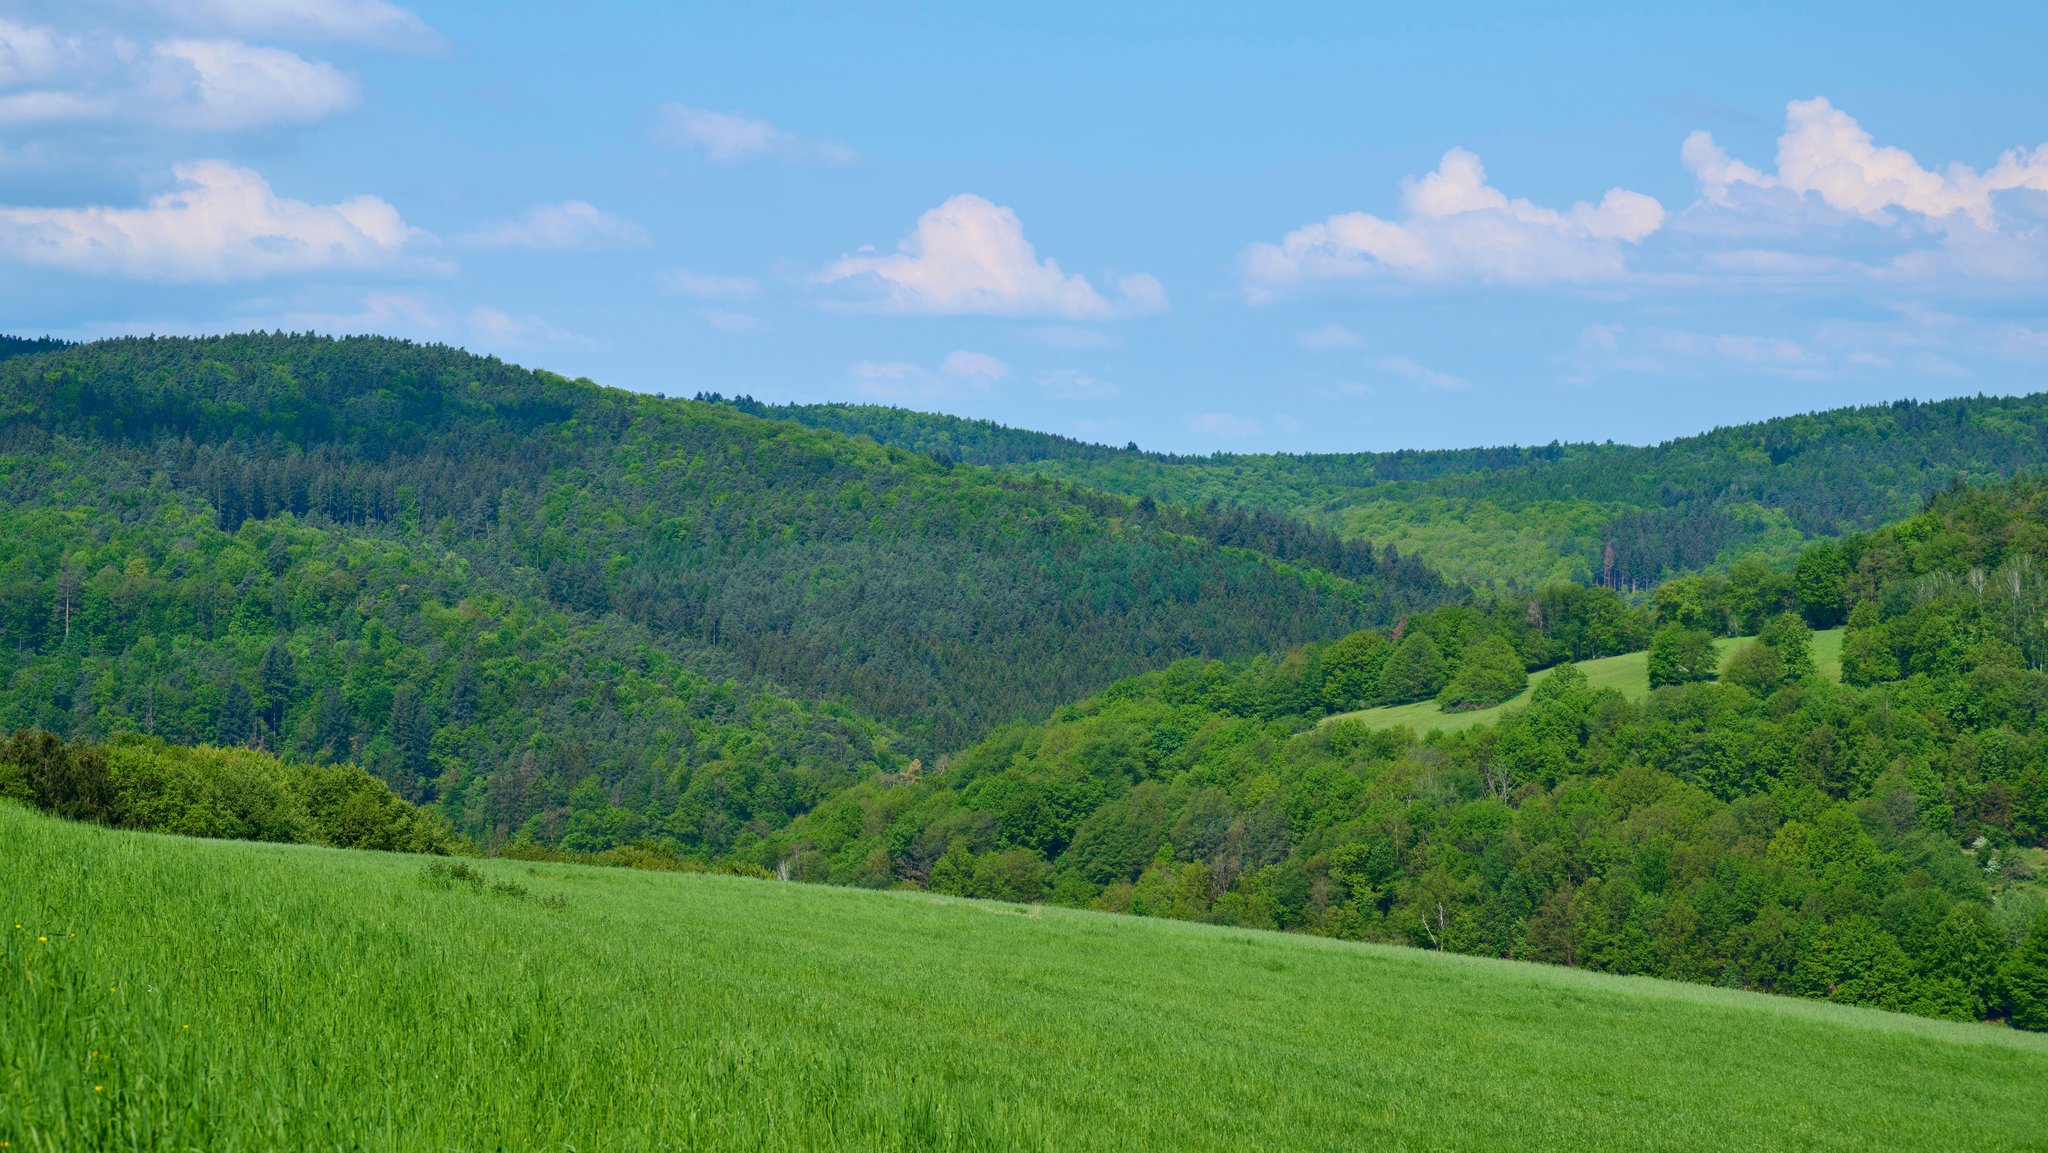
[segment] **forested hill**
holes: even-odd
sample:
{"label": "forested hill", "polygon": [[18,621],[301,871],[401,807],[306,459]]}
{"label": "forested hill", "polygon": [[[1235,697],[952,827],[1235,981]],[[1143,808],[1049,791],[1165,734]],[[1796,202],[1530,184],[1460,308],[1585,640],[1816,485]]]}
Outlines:
{"label": "forested hill", "polygon": [[[1118,684],[1037,724],[1007,727],[932,775],[870,779],[827,801],[760,846],[761,858],[795,877],[876,886],[910,880],[940,892],[1053,902],[1243,926],[1268,927],[1711,983],[2048,1031],[2048,482],[1941,493],[1926,512],[1875,532],[1809,546],[1789,577],[1754,565],[1665,585],[1650,608],[1631,608],[1611,589],[1476,601],[1409,618],[1404,640],[1369,633],[1234,664],[1189,661]],[[1496,722],[1428,736],[1326,714],[1381,700],[1496,701],[1523,689],[1526,668],[1648,642],[1651,693],[1635,700],[1561,664]],[[1847,620],[1839,684],[1817,666],[1809,626]],[[1758,632],[1717,669],[1713,633]]]}
{"label": "forested hill", "polygon": [[753,412],[851,433],[933,455],[1079,482],[1099,489],[1200,507],[1212,500],[1287,513],[1342,533],[1396,543],[1459,579],[1533,587],[1554,578],[1640,589],[1675,574],[1722,566],[1747,551],[1789,557],[1803,542],[1870,528],[1918,509],[1926,494],[1956,482],[1977,483],[2013,476],[2048,459],[2048,394],[1854,407],[1730,427],[1649,447],[1591,444],[1352,454],[1175,456],[1097,445],[976,421],[856,405],[765,406],[745,399],[729,402]]}
{"label": "forested hill", "polygon": [[795,811],[829,779],[959,747],[988,729],[1185,655],[1237,656],[1343,632],[1445,599],[1452,590],[1412,559],[1303,530],[1287,534],[1297,563],[1218,543],[1233,527],[1036,478],[1008,477],[698,403],[630,394],[437,347],[388,340],[259,335],[201,339],[127,339],[63,347],[0,362],[0,728],[34,724],[84,736],[134,726],[180,741],[259,742],[304,755],[358,756],[419,799],[470,780],[490,801],[493,828],[563,812],[580,781],[668,820],[690,783],[677,764],[753,765],[694,802],[685,826],[715,810],[744,825],[757,810]]}

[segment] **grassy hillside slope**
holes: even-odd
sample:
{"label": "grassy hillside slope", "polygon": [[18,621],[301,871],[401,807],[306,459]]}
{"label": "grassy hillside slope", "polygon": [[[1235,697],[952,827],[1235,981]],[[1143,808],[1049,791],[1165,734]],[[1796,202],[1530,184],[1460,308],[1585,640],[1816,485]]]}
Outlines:
{"label": "grassy hillside slope", "polygon": [[[1503,711],[1527,706],[1533,692],[1555,669],[1543,669],[1531,675],[1529,687],[1511,699],[1490,708],[1445,713],[1434,700],[1360,710],[1332,715],[1327,721],[1356,720],[1374,728],[1406,727],[1423,734],[1433,730],[1454,732],[1499,720]],[[1649,695],[1648,652],[1641,651],[1576,663],[1594,690],[1614,689],[1631,701],[1641,701]],[[1813,656],[1820,678],[1830,683],[1840,682],[1843,629],[1817,631],[1813,638]],[[1723,662],[1752,637],[1720,638],[1716,643]]]}
{"label": "grassy hillside slope", "polygon": [[488,862],[480,868],[515,894],[427,876],[422,858],[109,832],[0,807],[0,1140],[15,1149],[514,1148],[645,1149],[1558,1149],[2048,1149],[2039,1114],[2048,1038],[1700,987],[1240,930],[894,893],[869,893],[734,879]]}
{"label": "grassy hillside slope", "polygon": [[1802,541],[1868,529],[1916,510],[1925,494],[1959,479],[1975,484],[2036,469],[2048,450],[2048,393],[1846,408],[1729,427],[1652,446],[1585,444],[1370,453],[1177,456],[1104,446],[977,421],[871,406],[837,404],[770,406],[744,400],[730,402],[751,411],[954,459],[1079,482],[1102,490],[1192,504],[1213,500],[1284,512],[1416,553],[1458,580],[1531,586],[1551,578],[1645,586],[1667,575],[1724,564],[1747,551],[1791,555]]}

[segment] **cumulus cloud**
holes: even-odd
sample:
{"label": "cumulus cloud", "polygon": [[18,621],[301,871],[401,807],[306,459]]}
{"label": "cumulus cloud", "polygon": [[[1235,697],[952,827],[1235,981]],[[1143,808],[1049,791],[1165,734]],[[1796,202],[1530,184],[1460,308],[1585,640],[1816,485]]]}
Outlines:
{"label": "cumulus cloud", "polygon": [[1118,300],[1105,297],[1082,275],[1064,273],[1052,258],[1040,260],[1014,211],[972,194],[961,194],[923,214],[896,252],[885,256],[870,249],[836,260],[815,277],[821,283],[849,283],[867,291],[864,303],[880,311],[916,314],[1095,319],[1162,311],[1168,306],[1162,285],[1149,274],[1128,275],[1117,281]]}
{"label": "cumulus cloud", "polygon": [[2048,277],[2048,238],[2036,222],[2018,219],[2005,207],[2010,194],[2048,191],[2048,146],[2009,150],[1984,172],[1956,161],[1934,170],[1903,149],[1880,144],[1858,121],[1823,98],[1790,101],[1772,173],[1733,159],[1707,132],[1693,132],[1681,147],[1681,160],[1699,183],[1702,200],[1690,211],[1689,231],[1707,235],[1779,235],[1786,238],[1821,237],[1851,253],[1780,252],[1763,249],[1705,254],[1709,265],[1725,271],[1757,271],[1780,279],[1831,274],[1861,274],[1897,280],[2033,281]]}
{"label": "cumulus cloud", "polygon": [[408,243],[425,235],[406,225],[395,208],[377,197],[362,195],[324,206],[278,196],[258,173],[220,161],[204,161],[175,168],[179,189],[154,198],[144,207],[33,208],[0,206],[0,260],[93,275],[176,282],[240,280],[283,273],[389,266],[400,259]]}
{"label": "cumulus cloud", "polygon": [[202,27],[221,28],[240,34],[306,40],[347,42],[408,51],[431,51],[442,47],[442,37],[413,12],[384,0],[157,0],[156,7],[173,17]]}
{"label": "cumulus cloud", "polygon": [[674,295],[706,300],[723,300],[750,297],[758,291],[759,284],[751,278],[707,274],[679,268],[663,270],[656,274],[656,282],[662,290]]}
{"label": "cumulus cloud", "polygon": [[596,251],[632,248],[646,245],[651,239],[645,228],[578,199],[555,204],[535,205],[513,219],[486,224],[458,238],[461,242],[477,248],[521,249],[541,251]]}
{"label": "cumulus cloud", "polygon": [[857,162],[858,154],[843,144],[798,136],[758,117],[739,112],[723,112],[672,102],[658,108],[654,135],[658,141],[699,151],[709,163],[732,166],[762,160],[843,165]]}
{"label": "cumulus cloud", "polygon": [[1435,172],[1403,182],[1403,218],[1391,221],[1362,211],[1341,214],[1288,233],[1279,243],[1255,243],[1244,255],[1248,294],[1258,301],[1287,286],[1316,281],[1375,278],[1436,283],[1470,282],[1515,285],[1609,281],[1625,277],[1624,246],[1635,244],[1657,231],[1666,218],[1662,205],[1652,197],[1618,188],[1609,190],[1597,204],[1581,202],[1561,211],[1509,196],[1488,184],[1480,158],[1462,148],[1448,150]]}

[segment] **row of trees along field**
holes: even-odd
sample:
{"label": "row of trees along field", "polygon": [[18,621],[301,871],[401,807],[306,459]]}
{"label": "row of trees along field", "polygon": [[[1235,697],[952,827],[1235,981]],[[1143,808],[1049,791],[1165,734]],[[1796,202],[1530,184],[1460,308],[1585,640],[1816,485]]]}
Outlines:
{"label": "row of trees along field", "polygon": [[1175,455],[1114,448],[977,421],[861,405],[764,405],[745,397],[725,401],[747,411],[849,433],[951,460],[987,464],[1193,508],[1215,502],[1283,513],[1342,531],[1410,542],[1454,575],[1483,583],[1531,588],[1554,576],[1636,592],[1673,576],[1713,568],[1762,548],[1788,560],[1803,542],[1869,529],[1913,511],[1926,494],[1959,479],[1981,483],[2033,469],[2048,449],[2048,394],[2023,397],[1976,397],[1842,409],[1734,426],[1649,447],[1592,444],[1347,454]]}
{"label": "row of trees along field", "polygon": [[[1561,666],[1499,723],[1426,737],[1323,716],[1354,703],[1344,655],[1364,647],[1398,656],[1412,641],[1349,639],[1235,663],[1188,661],[1119,684],[1038,724],[1009,727],[928,774],[895,774],[855,785],[763,844],[761,861],[799,878],[1077,905],[1554,962],[2048,1029],[2048,897],[2039,878],[2048,832],[2048,578],[2036,561],[2048,544],[2048,481],[1946,493],[1908,521],[1807,551],[1794,572],[1751,583],[1740,573],[1670,585],[1641,613],[1598,589],[1552,594],[1591,609],[1576,615],[1540,598],[1455,607],[1409,619],[1409,636],[1433,636],[1444,650],[1510,647],[1533,665],[1643,640],[1758,631],[1718,681],[1708,668],[1666,667],[1663,686],[1637,704]],[[1848,623],[1841,685],[1814,677],[1808,624]]]}
{"label": "row of trees along field", "polygon": [[708,856],[751,843],[852,779],[920,760],[1179,656],[1241,656],[1387,621],[1458,595],[1414,559],[1271,517],[1209,516],[941,462],[706,404],[628,394],[430,345],[261,334],[226,338],[14,343],[0,373],[0,725],[86,737],[138,730],[181,743],[253,744],[299,759],[353,759],[488,846],[522,838],[594,851],[654,835]]}

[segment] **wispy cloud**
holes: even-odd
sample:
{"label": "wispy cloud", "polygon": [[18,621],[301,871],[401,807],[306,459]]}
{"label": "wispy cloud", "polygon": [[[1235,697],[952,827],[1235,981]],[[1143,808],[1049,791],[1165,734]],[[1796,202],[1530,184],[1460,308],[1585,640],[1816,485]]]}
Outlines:
{"label": "wispy cloud", "polygon": [[732,166],[767,160],[844,166],[858,161],[858,153],[843,144],[799,136],[758,117],[740,112],[721,112],[674,102],[663,105],[657,110],[654,137],[661,142],[696,150],[711,164]]}
{"label": "wispy cloud", "polygon": [[594,251],[635,248],[648,244],[651,238],[647,230],[629,220],[604,211],[584,201],[572,200],[554,204],[535,205],[513,219],[488,223],[457,238],[462,243],[479,248],[520,249],[542,251]]}

